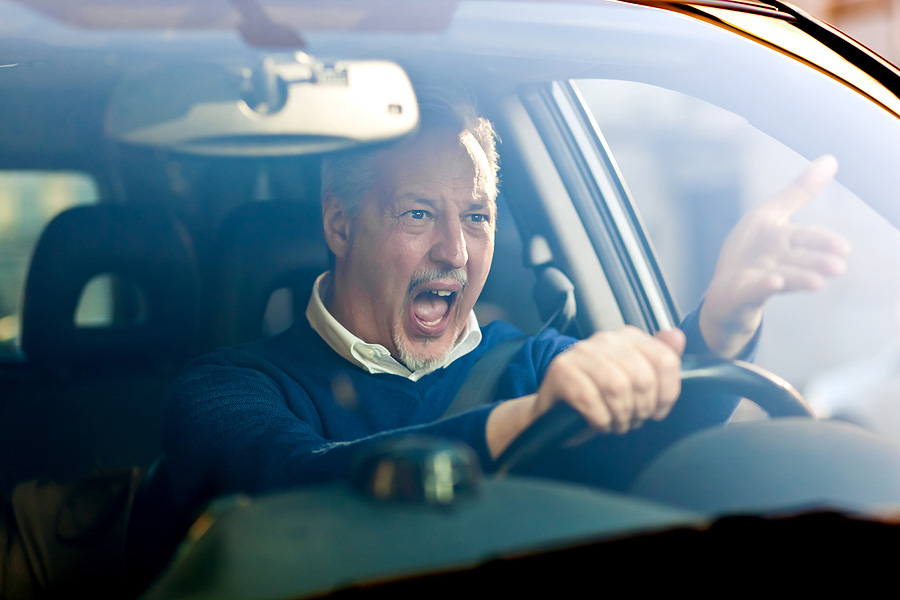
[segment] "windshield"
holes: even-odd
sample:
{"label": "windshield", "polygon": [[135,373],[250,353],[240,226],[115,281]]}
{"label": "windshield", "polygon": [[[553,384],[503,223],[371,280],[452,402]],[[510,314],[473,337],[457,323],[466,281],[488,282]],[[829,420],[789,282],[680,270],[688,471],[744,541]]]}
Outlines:
{"label": "windshield", "polygon": [[[71,2],[0,0],[0,281],[0,437],[0,481],[4,492],[50,490],[63,511],[91,498],[120,520],[52,517],[52,523],[89,523],[79,542],[109,525],[109,545],[151,597],[304,597],[439,571],[467,569],[576,545],[601,544],[686,527],[702,531],[723,515],[828,509],[869,512],[900,503],[899,411],[894,405],[900,335],[900,122],[894,94],[800,29],[786,12],[745,3],[704,8],[730,26],[662,9],[613,2],[270,0],[174,2]],[[729,304],[716,270],[726,238],[758,208],[824,154],[837,159],[837,176],[808,205],[768,226],[784,234],[822,280],[822,289],[783,293],[779,286]],[[763,251],[738,265],[742,275],[784,265]],[[835,448],[861,458],[849,471],[834,468]],[[726,314],[706,318],[717,297]]]}

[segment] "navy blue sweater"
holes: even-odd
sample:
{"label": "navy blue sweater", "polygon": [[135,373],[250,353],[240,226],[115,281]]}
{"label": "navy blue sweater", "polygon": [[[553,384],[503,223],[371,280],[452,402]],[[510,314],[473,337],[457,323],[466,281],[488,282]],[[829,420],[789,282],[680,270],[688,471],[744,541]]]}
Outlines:
{"label": "navy blue sweater", "polygon": [[[163,446],[179,505],[191,512],[218,495],[235,492],[256,493],[345,477],[353,454],[365,446],[391,437],[416,431],[467,441],[489,471],[492,463],[485,441],[485,425],[492,406],[486,406],[446,419],[441,418],[477,359],[501,341],[522,335],[515,327],[498,321],[482,328],[483,340],[475,350],[416,381],[392,374],[371,374],[339,357],[304,320],[282,334],[258,342],[218,350],[193,361],[172,386],[163,416]],[[547,475],[583,480],[608,487],[623,487],[637,469],[620,465],[611,472],[597,472],[596,464],[643,463],[676,438],[696,429],[725,421],[732,411],[735,402],[725,402],[716,410],[680,401],[666,422],[645,425],[636,435],[598,436],[598,442],[555,453],[539,471]],[[528,339],[510,362],[499,383],[496,399],[507,399],[535,393],[551,360],[575,341],[551,331]],[[705,352],[694,317],[682,324],[689,338],[689,352]],[[610,457],[603,461],[591,460],[592,467],[584,470],[584,452]],[[622,452],[629,460],[613,458]]]}

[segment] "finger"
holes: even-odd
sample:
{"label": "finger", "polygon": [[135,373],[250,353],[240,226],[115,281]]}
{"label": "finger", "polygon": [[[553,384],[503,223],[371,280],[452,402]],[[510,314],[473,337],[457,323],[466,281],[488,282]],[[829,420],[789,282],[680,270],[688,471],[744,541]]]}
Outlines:
{"label": "finger", "polygon": [[675,351],[676,359],[666,359],[656,365],[660,373],[659,378],[658,402],[656,409],[649,417],[655,420],[661,420],[668,415],[672,407],[679,397],[681,392],[681,378],[680,374],[681,366],[680,358],[684,351],[686,344],[685,334],[679,329],[658,331],[654,336]]}
{"label": "finger", "polygon": [[806,257],[807,259],[795,258],[797,264],[791,264],[787,260],[768,269],[759,269],[747,274],[741,282],[733,287],[730,304],[733,308],[729,311],[735,314],[741,311],[758,310],[772,295],[801,291],[817,291],[824,287],[828,278],[840,276],[846,268],[842,261],[821,260],[821,258]]}
{"label": "finger", "polygon": [[815,271],[792,267],[789,265],[785,265],[780,268],[780,274],[785,283],[782,290],[779,292],[784,293],[800,291],[814,291],[822,289],[826,283],[826,279],[824,275]]}
{"label": "finger", "polygon": [[549,407],[554,401],[564,401],[580,413],[585,420],[593,429],[603,432],[611,432],[613,418],[606,405],[602,401],[598,390],[594,382],[577,364],[572,358],[573,348],[555,359],[548,370],[544,385],[539,388],[538,395],[538,402],[540,406]]}
{"label": "finger", "polygon": [[679,329],[673,329],[669,330],[662,330],[655,333],[654,337],[664,343],[675,351],[678,356],[683,354],[686,343],[686,338],[684,333]]}
{"label": "finger", "polygon": [[680,356],[676,355],[666,358],[661,358],[656,365],[659,379],[656,408],[648,417],[656,420],[661,420],[668,415],[681,393],[681,365]]}
{"label": "finger", "polygon": [[[804,271],[824,277],[832,278],[841,276],[846,272],[847,262],[844,257],[822,252],[797,249],[789,252],[782,262],[782,267],[786,269]],[[783,274],[786,276],[791,272],[786,270]]]}
{"label": "finger", "polygon": [[637,351],[633,351],[620,358],[618,365],[622,370],[628,382],[631,394],[631,413],[620,415],[622,419],[628,418],[628,429],[636,419],[642,421],[648,418],[655,412],[658,402],[658,393],[659,377],[654,366],[644,353]]}
{"label": "finger", "polygon": [[623,346],[612,348],[611,358],[630,380],[634,404],[634,417],[642,421],[657,414],[665,414],[680,394],[680,355],[684,349],[686,340],[683,332],[677,329],[660,332],[650,337],[643,331],[633,327],[626,327],[621,332]]}
{"label": "finger", "polygon": [[[606,407],[612,419],[611,426],[613,431],[620,433],[627,431],[636,412],[638,402],[643,405],[654,401],[647,400],[648,392],[646,388],[650,386],[645,373],[635,374],[641,372],[641,367],[634,364],[638,359],[625,347],[615,346],[613,351],[608,353],[604,351],[598,355],[594,354],[588,346],[570,357],[577,362],[580,372],[584,373],[598,393],[600,402]],[[644,407],[645,413],[650,411]]]}
{"label": "finger", "polygon": [[625,418],[615,410],[618,406],[612,405],[596,385],[589,373],[579,369],[572,379],[572,388],[562,397],[581,413],[591,427],[598,431],[607,432],[613,431],[620,432],[625,424]]}
{"label": "finger", "polygon": [[834,178],[838,169],[838,164],[837,159],[832,155],[826,154],[820,156],[811,162],[798,177],[795,181],[795,185],[809,195],[816,195],[822,191]]}
{"label": "finger", "polygon": [[801,248],[823,252],[844,257],[849,255],[852,249],[851,243],[843,236],[833,231],[814,226],[795,226],[791,231],[788,239],[789,247],[794,248]]}
{"label": "finger", "polygon": [[647,416],[658,420],[665,417],[680,394],[681,388],[681,380],[680,376],[681,362],[680,356],[683,352],[686,340],[683,332],[677,329],[661,331],[650,337],[645,335],[638,338],[635,343],[645,359],[649,362],[655,377],[656,388],[655,397],[655,407]]}
{"label": "finger", "polygon": [[[785,262],[773,268],[757,283],[756,287],[745,287],[745,303],[740,305],[747,308],[760,307],[771,295],[802,291],[816,291],[822,289],[829,278],[839,276],[844,266],[837,264],[823,266],[823,261],[815,264],[816,268],[795,265]],[[774,292],[768,290],[778,287]]]}
{"label": "finger", "polygon": [[774,197],[770,202],[771,207],[777,211],[778,218],[786,220],[821,193],[828,184],[833,180],[838,168],[837,159],[831,155],[823,155],[811,162],[788,187]]}

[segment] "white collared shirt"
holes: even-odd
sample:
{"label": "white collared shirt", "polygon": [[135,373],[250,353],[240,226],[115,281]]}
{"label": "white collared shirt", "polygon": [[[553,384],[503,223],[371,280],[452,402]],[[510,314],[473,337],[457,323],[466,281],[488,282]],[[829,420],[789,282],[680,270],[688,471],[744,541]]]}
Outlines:
{"label": "white collared shirt", "polygon": [[395,359],[383,345],[365,342],[353,334],[334,318],[325,306],[321,296],[321,289],[330,272],[325,272],[316,279],[306,312],[307,319],[312,327],[332,349],[347,360],[371,373],[385,373],[399,375],[416,381],[427,374],[444,367],[473,350],[481,342],[482,336],[474,311],[470,311],[466,324],[454,348],[442,362],[414,372]]}

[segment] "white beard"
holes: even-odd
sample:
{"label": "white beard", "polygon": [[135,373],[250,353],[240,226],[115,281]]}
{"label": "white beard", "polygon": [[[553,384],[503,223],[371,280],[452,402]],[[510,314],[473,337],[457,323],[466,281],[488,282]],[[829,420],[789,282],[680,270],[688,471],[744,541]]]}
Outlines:
{"label": "white beard", "polygon": [[425,358],[419,356],[407,346],[406,340],[400,333],[398,324],[393,333],[393,337],[394,346],[397,350],[399,354],[399,361],[407,367],[412,372],[429,369],[441,364],[447,359],[454,349],[459,337],[460,331],[454,331],[453,341],[443,353],[435,357]]}

